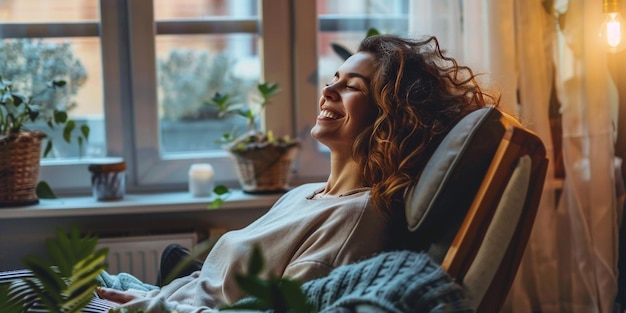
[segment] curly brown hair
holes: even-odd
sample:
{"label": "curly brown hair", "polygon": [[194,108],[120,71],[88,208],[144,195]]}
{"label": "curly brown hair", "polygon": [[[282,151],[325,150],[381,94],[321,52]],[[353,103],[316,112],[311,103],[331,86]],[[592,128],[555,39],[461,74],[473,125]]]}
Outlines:
{"label": "curly brown hair", "polygon": [[404,208],[403,196],[406,189],[416,182],[418,176],[439,143],[457,121],[470,112],[489,104],[497,105],[498,99],[482,90],[477,81],[476,76],[469,67],[459,65],[455,59],[444,55],[436,38],[430,37],[422,40],[408,39],[386,34],[367,37],[361,43],[357,51],[373,54],[376,69],[369,87],[371,98],[378,108],[378,115],[375,123],[358,137],[353,147],[353,154],[363,171],[362,175],[366,184],[372,186],[372,197],[376,204],[390,213]]}

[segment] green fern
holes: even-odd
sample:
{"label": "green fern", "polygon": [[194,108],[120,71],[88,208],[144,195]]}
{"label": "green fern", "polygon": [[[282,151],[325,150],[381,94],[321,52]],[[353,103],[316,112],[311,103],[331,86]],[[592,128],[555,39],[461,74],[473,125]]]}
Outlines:
{"label": "green fern", "polygon": [[0,286],[0,308],[2,308],[2,312],[7,313],[23,313],[23,307],[22,303],[13,299],[14,295],[11,289],[11,284],[4,284]]}
{"label": "green fern", "polygon": [[[104,248],[96,251],[97,237],[88,235],[82,236],[77,227],[72,227],[68,236],[59,228],[56,239],[47,240],[46,243],[51,260],[47,261],[33,256],[27,256],[22,261],[25,267],[33,272],[33,277],[25,278],[22,281],[36,297],[36,301],[41,303],[49,313],[78,313],[86,306],[93,297],[95,289],[98,285],[96,278],[107,266],[105,261],[108,249]],[[22,312],[18,309],[26,307],[25,299],[12,299],[13,288],[17,284],[13,284],[0,290],[0,307],[9,306],[10,302],[17,303],[18,310],[9,312]]]}

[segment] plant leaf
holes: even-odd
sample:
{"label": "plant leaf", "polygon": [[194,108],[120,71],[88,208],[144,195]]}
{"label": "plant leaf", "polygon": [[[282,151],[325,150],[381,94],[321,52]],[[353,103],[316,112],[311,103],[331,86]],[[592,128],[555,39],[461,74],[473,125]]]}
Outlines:
{"label": "plant leaf", "polygon": [[369,28],[366,34],[366,37],[372,37],[370,36],[380,35],[380,32],[375,28]]}
{"label": "plant leaf", "polygon": [[260,273],[264,266],[264,260],[260,247],[259,247],[255,245],[252,251],[249,262],[248,269],[248,274],[251,275],[257,275]]}
{"label": "plant leaf", "polygon": [[277,93],[278,91],[278,83],[276,83],[264,82],[257,85],[257,87],[264,99],[266,99],[271,96]]}
{"label": "plant leaf", "polygon": [[301,284],[297,281],[289,279],[282,279],[278,286],[281,292],[286,303],[287,307],[291,308],[294,313],[310,313],[315,311],[313,306],[309,303],[307,298],[301,288]]}
{"label": "plant leaf", "polygon": [[[36,187],[36,194],[38,198],[43,199],[56,199],[57,197],[55,193],[53,191],[48,183],[44,181],[39,181]],[[49,141],[46,149],[47,152],[49,149],[50,143]]]}
{"label": "plant leaf", "polygon": [[223,205],[224,201],[222,198],[219,197],[213,200],[209,203],[209,208],[212,209],[217,209],[221,207]]}
{"label": "plant leaf", "polygon": [[64,80],[54,80],[51,82],[51,86],[56,88],[60,88],[65,86],[66,85],[66,81]]}
{"label": "plant leaf", "polygon": [[218,185],[214,188],[213,192],[218,195],[223,195],[229,193],[229,188],[224,185],[220,185],[222,184]]}
{"label": "plant leaf", "polygon": [[90,130],[89,126],[85,125],[82,125],[80,128],[81,133],[83,137],[87,140],[88,140],[90,134]]}
{"label": "plant leaf", "polygon": [[342,59],[346,60],[350,57],[351,57],[353,53],[351,52],[346,48],[336,43],[331,43],[331,47],[335,53],[341,57]]}
{"label": "plant leaf", "polygon": [[68,118],[68,114],[64,111],[54,110],[53,116],[55,124],[62,124],[67,122]]}
{"label": "plant leaf", "polygon": [[13,93],[12,95],[11,93],[12,98],[12,102],[16,107],[22,104],[27,102],[26,98],[24,96]]}
{"label": "plant leaf", "polygon": [[25,283],[29,286],[30,290],[36,294],[39,303],[41,302],[48,312],[57,313],[65,313],[60,311],[58,304],[61,300],[49,292],[48,291],[53,289],[41,281],[36,278],[29,278],[25,279]]}
{"label": "plant leaf", "polygon": [[0,307],[3,313],[23,313],[24,299],[21,297],[13,298],[9,295],[11,294],[10,284],[0,284]]}
{"label": "plant leaf", "polygon": [[238,286],[247,294],[254,297],[258,298],[269,306],[272,298],[270,291],[270,287],[268,281],[263,280],[256,276],[250,275],[236,275],[235,280]]}
{"label": "plant leaf", "polygon": [[52,142],[53,141],[48,140],[45,148],[44,151],[43,157],[45,158],[52,150],[53,145]]}
{"label": "plant leaf", "polygon": [[69,120],[65,125],[65,126],[63,130],[63,139],[68,143],[70,143],[71,138],[71,134],[75,127],[75,123],[73,120]]}
{"label": "plant leaf", "polygon": [[48,312],[69,313],[80,313],[93,297],[93,293],[98,284],[96,278],[106,267],[106,261],[107,248],[101,249],[94,252],[97,242],[97,238],[93,236],[81,235],[78,226],[73,226],[68,237],[61,229],[57,229],[57,239],[50,239],[46,243],[53,262],[47,262],[32,256],[27,257],[23,259],[24,265],[33,272],[34,277],[25,279],[24,282],[36,296],[38,301],[45,307]]}
{"label": "plant leaf", "polygon": [[264,311],[269,309],[267,303],[259,299],[255,298],[255,299],[248,301],[250,302],[246,302],[236,303],[231,305],[225,306],[219,308],[220,311],[225,310],[237,310],[248,311],[246,310],[255,311]]}
{"label": "plant leaf", "polygon": [[33,122],[35,122],[38,117],[40,113],[38,106],[32,105],[26,107],[27,112],[29,119]]}
{"label": "plant leaf", "polygon": [[32,271],[36,278],[31,280],[39,282],[44,286],[47,291],[53,295],[50,296],[59,296],[63,289],[64,283],[62,279],[57,271],[53,269],[51,265],[44,261],[40,259],[33,256],[26,256],[22,261],[26,268]]}

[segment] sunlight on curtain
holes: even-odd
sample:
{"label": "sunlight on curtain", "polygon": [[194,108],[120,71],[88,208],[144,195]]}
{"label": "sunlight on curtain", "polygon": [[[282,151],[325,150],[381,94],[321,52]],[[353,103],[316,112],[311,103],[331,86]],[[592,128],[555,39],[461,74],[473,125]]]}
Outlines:
{"label": "sunlight on curtain", "polygon": [[[450,49],[451,55],[477,72],[486,73],[492,86],[502,94],[500,109],[518,116],[522,122],[541,137],[546,147],[550,163],[541,201],[533,230],[515,281],[504,308],[504,312],[611,312],[617,290],[618,229],[621,213],[617,206],[614,159],[614,135],[611,115],[617,104],[607,67],[605,52],[598,49],[597,32],[602,19],[601,1],[583,0],[566,0],[544,1],[512,0],[490,1],[486,0],[442,1],[418,0],[411,7],[411,33],[419,35],[436,35],[444,48]],[[545,4],[553,4],[562,12],[567,10],[567,23],[562,35],[558,35],[556,20],[550,6]],[[554,122],[554,104],[560,105],[562,125]],[[563,154],[563,165],[556,168],[555,151]],[[566,44],[558,44],[560,36],[565,36]],[[557,175],[563,168],[566,174],[564,179]],[[553,143],[553,131],[559,141]]]}
{"label": "sunlight on curtain", "polygon": [[569,0],[568,17],[564,32],[566,45],[562,45],[563,53],[570,57],[560,59],[559,68],[574,69],[560,75],[559,81],[562,86],[563,108],[563,147],[565,166],[567,174],[562,201],[559,207],[559,213],[565,216],[571,228],[570,236],[573,248],[568,258],[567,251],[559,251],[560,262],[572,262],[571,269],[572,289],[563,291],[563,309],[572,312],[611,312],[617,288],[617,237],[619,225],[614,174],[614,143],[611,113],[617,100],[609,95],[615,92],[608,72],[606,52],[599,48],[598,28],[602,20],[601,2],[586,0]]}
{"label": "sunlight on curtain", "polygon": [[601,20],[601,2],[585,0],[572,0],[567,7],[567,18],[563,33],[567,42],[557,46],[555,33],[556,27],[554,17],[546,12],[541,2],[516,1],[515,12],[517,55],[520,82],[521,116],[531,121],[530,127],[542,135],[549,124],[545,119],[549,101],[549,88],[553,79],[552,66],[556,67],[556,86],[562,114],[562,149],[565,172],[561,194],[556,209],[545,200],[555,193],[548,188],[553,185],[548,181],[536,223],[516,282],[509,296],[507,312],[612,312],[617,286],[617,238],[619,223],[615,192],[613,136],[611,113],[616,99],[609,97],[611,85],[606,62],[606,53],[598,49],[597,30]]}
{"label": "sunlight on curtain", "polygon": [[469,66],[475,73],[486,74],[479,76],[480,81],[500,94],[501,98],[500,109],[516,116],[517,108],[516,92],[517,78],[512,74],[515,70],[514,62],[510,62],[514,55],[514,44],[508,45],[502,45],[497,41],[490,40],[490,38],[501,38],[509,41],[514,38],[513,25],[511,24],[513,11],[500,9],[512,6],[512,0],[489,1],[485,0],[440,0],[436,1],[428,0],[410,1],[410,32],[416,36],[433,35],[437,36],[441,46],[445,50],[462,64]]}
{"label": "sunlight on curtain", "polygon": [[549,307],[559,302],[559,287],[560,279],[556,269],[560,267],[558,260],[557,246],[561,245],[555,232],[557,221],[555,206],[557,189],[561,186],[555,176],[555,147],[552,141],[549,116],[552,84],[554,77],[554,21],[539,1],[513,1],[512,16],[515,32],[511,39],[502,41],[502,44],[515,46],[514,58],[511,62],[517,64],[513,73],[519,80],[520,117],[525,124],[542,138],[550,161],[541,201],[537,214],[534,227],[515,281],[504,309],[507,312],[559,312],[558,307]]}

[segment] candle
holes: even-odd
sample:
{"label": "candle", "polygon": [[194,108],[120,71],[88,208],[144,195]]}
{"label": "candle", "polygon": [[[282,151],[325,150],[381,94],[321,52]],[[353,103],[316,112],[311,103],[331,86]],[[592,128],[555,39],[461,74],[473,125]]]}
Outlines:
{"label": "candle", "polygon": [[213,168],[210,164],[204,163],[199,163],[197,164],[192,164],[189,170],[189,190],[191,194],[195,197],[205,197],[210,196],[214,187],[214,172]]}

